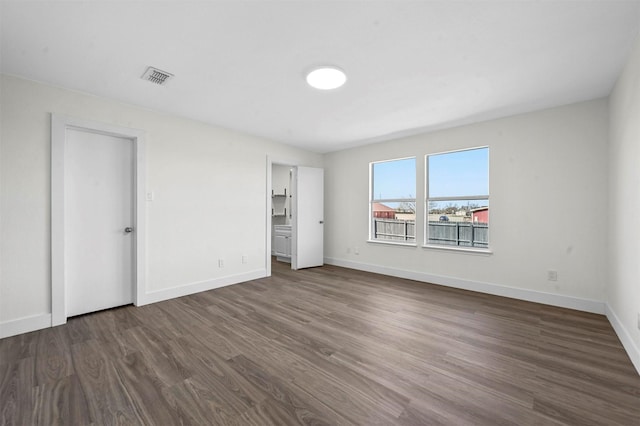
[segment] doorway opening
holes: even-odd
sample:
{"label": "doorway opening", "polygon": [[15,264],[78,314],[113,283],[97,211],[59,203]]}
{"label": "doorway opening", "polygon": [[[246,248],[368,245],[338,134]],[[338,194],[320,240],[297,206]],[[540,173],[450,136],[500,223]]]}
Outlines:
{"label": "doorway opening", "polygon": [[267,227],[266,248],[266,264],[267,276],[271,276],[271,265],[272,255],[277,261],[290,263],[293,270],[323,265],[323,184],[324,174],[323,169],[293,165],[291,163],[274,161],[267,157],[267,208],[266,223]]}

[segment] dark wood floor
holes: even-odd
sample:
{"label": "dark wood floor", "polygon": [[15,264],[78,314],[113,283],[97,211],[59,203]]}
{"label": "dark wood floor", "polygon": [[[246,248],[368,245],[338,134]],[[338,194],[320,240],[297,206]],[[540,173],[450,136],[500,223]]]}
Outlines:
{"label": "dark wood floor", "polygon": [[329,266],[294,273],[281,264],[274,264],[272,277],[138,308],[130,306],[70,319],[67,325],[0,340],[0,396],[2,425],[55,424],[212,424],[249,425],[286,424],[523,425],[640,425],[640,379],[605,317],[591,314],[435,286]]}

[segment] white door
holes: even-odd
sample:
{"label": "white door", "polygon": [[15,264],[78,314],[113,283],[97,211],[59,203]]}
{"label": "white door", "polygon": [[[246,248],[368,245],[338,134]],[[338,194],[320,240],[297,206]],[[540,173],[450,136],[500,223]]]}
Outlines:
{"label": "white door", "polygon": [[133,176],[134,169],[133,140],[85,131],[67,129],[66,137],[65,160],[65,260],[67,315],[71,316],[132,303],[133,299],[133,255],[134,251],[133,218]]}
{"label": "white door", "polygon": [[323,168],[297,167],[294,169],[293,190],[293,200],[295,208],[293,216],[293,226],[292,269],[299,269],[323,265],[323,237],[324,233],[323,204]]}

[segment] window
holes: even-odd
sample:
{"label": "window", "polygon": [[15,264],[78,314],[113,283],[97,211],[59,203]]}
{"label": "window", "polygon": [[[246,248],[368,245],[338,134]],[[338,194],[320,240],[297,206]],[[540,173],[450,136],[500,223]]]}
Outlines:
{"label": "window", "polygon": [[431,155],[426,156],[427,183],[425,241],[427,245],[484,248],[488,248],[489,242],[489,147],[465,150]]}
{"label": "window", "polygon": [[370,201],[370,240],[403,243],[415,243],[416,187],[416,162],[415,158],[400,159],[380,162],[370,163],[371,192]]}

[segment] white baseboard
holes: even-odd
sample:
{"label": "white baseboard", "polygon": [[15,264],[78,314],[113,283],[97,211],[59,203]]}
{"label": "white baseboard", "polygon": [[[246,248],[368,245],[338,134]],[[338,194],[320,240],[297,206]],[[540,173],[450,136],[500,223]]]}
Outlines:
{"label": "white baseboard", "polygon": [[[606,315],[636,369],[640,375],[640,351],[624,326],[608,303],[534,291],[442,276],[398,269],[363,263],[331,258],[325,258],[325,263],[332,265],[435,284],[540,303]],[[183,286],[147,293],[144,301],[139,306],[179,297],[243,282],[266,277],[266,268],[253,271],[194,283]],[[0,323],[0,339],[46,328],[53,326],[51,314],[41,314]]]}
{"label": "white baseboard", "polygon": [[46,314],[43,314],[27,317],[17,319],[0,323],[0,339],[3,338],[51,327],[52,325],[52,317],[50,313]]}
{"label": "white baseboard", "polygon": [[[157,302],[213,289],[265,277],[266,275],[266,269],[260,269],[254,271],[193,283],[178,287],[158,291],[145,294],[144,300],[138,302],[138,306]],[[46,328],[52,327],[52,314],[44,314],[21,318],[0,323],[0,339]]]}
{"label": "white baseboard", "polygon": [[541,292],[461,279],[393,268],[333,258],[325,258],[325,263],[332,265],[397,277],[462,289],[545,304],[599,314],[603,314],[607,317],[638,373],[640,374],[640,350],[631,337],[629,333],[608,303],[593,300],[577,298],[569,296],[546,293]]}
{"label": "white baseboard", "polygon": [[172,288],[146,293],[142,301],[138,300],[137,306],[149,304],[171,299],[226,286],[256,279],[266,277],[266,268],[256,270],[239,274],[231,275],[204,281],[196,282]]}
{"label": "white baseboard", "polygon": [[606,307],[606,315],[627,353],[639,375],[640,373],[640,350],[631,337],[631,336],[609,304],[607,302]]}
{"label": "white baseboard", "polygon": [[324,263],[348,268],[408,279],[456,288],[522,300],[583,311],[600,314],[605,314],[605,302],[536,291],[462,279],[452,277],[436,275],[415,271],[410,271],[394,268],[333,258],[325,258]]}

